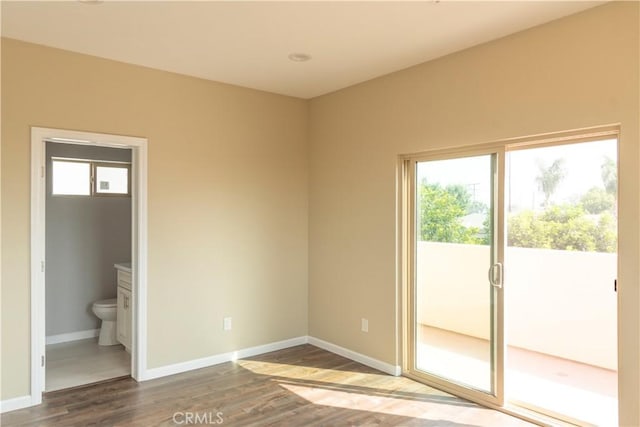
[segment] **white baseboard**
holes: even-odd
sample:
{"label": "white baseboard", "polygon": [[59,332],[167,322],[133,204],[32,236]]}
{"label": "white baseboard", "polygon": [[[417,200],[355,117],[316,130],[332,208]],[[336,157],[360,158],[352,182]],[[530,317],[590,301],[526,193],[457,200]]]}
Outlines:
{"label": "white baseboard", "polygon": [[142,376],[142,381],[144,381],[211,366],[239,359],[279,350],[307,343],[307,336],[302,336],[295,338],[239,350],[207,357],[151,369],[147,369]]}
{"label": "white baseboard", "polygon": [[[306,336],[294,338],[207,357],[146,370],[141,377],[141,381],[149,380],[202,368],[243,358],[250,357],[307,343],[363,364],[394,376],[400,376],[402,367],[392,365],[334,344],[314,337]],[[14,398],[0,401],[0,413],[11,411],[31,406],[39,402],[33,402],[31,395]],[[99,330],[90,330],[47,337],[47,344],[59,343],[94,337],[98,335]]]}
{"label": "white baseboard", "polygon": [[28,396],[23,396],[5,400],[0,401],[0,413],[3,413],[24,408],[28,407],[33,405],[31,396],[27,395]]}
{"label": "white baseboard", "polygon": [[46,345],[55,344],[74,341],[91,338],[97,337],[99,335],[100,329],[95,329],[91,330],[87,330],[61,334],[49,336],[46,337]]}
{"label": "white baseboard", "polygon": [[314,337],[302,336],[286,340],[253,347],[174,364],[146,370],[141,377],[141,381],[150,380],[219,364],[283,349],[307,343],[363,364],[391,375],[396,376],[401,375],[401,367],[392,365]]}
{"label": "white baseboard", "polygon": [[308,339],[308,343],[315,346],[355,361],[389,374],[395,376],[401,375],[401,366],[392,365],[359,353],[317,338],[309,336]]}

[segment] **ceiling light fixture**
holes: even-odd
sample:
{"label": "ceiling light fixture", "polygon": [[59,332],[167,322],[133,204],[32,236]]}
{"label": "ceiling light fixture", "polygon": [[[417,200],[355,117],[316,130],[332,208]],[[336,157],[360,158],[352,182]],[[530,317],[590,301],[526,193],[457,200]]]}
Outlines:
{"label": "ceiling light fixture", "polygon": [[93,5],[102,4],[103,2],[103,0],[77,0],[79,3],[89,5]]}
{"label": "ceiling light fixture", "polygon": [[288,55],[288,57],[291,61],[298,62],[304,62],[308,61],[312,58],[309,54],[303,53],[292,53]]}

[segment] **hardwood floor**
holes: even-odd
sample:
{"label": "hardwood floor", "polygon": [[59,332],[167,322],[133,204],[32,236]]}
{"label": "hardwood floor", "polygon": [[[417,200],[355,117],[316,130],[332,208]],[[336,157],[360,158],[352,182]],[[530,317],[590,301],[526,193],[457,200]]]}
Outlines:
{"label": "hardwood floor", "polygon": [[266,426],[481,426],[530,426],[530,424],[502,413],[487,409],[403,377],[393,377],[310,345],[303,345],[283,350],[155,380],[139,383],[129,378],[45,394],[43,405],[2,414],[1,421],[2,426],[89,426],[158,426],[195,425]]}

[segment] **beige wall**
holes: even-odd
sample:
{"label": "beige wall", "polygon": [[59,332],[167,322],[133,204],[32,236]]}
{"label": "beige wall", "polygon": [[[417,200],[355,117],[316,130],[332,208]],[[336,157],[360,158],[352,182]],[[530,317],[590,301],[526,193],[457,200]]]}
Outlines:
{"label": "beige wall", "polygon": [[[307,334],[307,130],[308,106],[305,101],[231,86],[14,41],[2,39],[2,367],[1,400],[29,394],[29,287],[30,125],[148,137],[149,144],[149,195],[148,366],[152,368]],[[233,332],[222,331],[222,316],[233,316]]]}
{"label": "beige wall", "polygon": [[[639,253],[640,231],[638,226],[640,153],[639,145],[639,5],[635,2],[609,4],[548,24],[312,100],[310,110],[310,238],[309,333],[314,336],[392,364],[400,364],[397,303],[396,224],[396,170],[398,155],[433,148],[483,143],[507,138],[614,123],[621,123],[620,158],[620,282],[619,303],[621,350],[620,360],[621,424],[640,425],[640,330]],[[369,333],[360,333],[360,317],[369,318]]]}
{"label": "beige wall", "polygon": [[[626,425],[640,425],[640,323],[639,260],[639,165],[638,3],[608,5],[306,102],[7,40],[2,44],[2,400],[29,393],[29,125],[35,125],[149,137],[149,367],[155,367],[308,333],[331,342],[392,364],[399,364],[396,258],[396,169],[398,154],[610,123],[621,123],[620,198],[620,301],[622,420]],[[222,334],[220,324],[226,314],[234,317],[234,333]],[[369,334],[360,333],[360,317],[369,318]],[[310,261],[307,275],[307,243]],[[309,310],[307,317],[307,276]]]}

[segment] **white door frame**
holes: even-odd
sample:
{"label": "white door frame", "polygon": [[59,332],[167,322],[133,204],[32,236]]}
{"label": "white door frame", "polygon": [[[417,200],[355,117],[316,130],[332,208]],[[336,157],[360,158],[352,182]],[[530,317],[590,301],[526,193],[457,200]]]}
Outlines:
{"label": "white door frame", "polygon": [[46,158],[46,142],[51,142],[119,148],[130,148],[132,152],[132,248],[133,323],[132,356],[132,377],[139,382],[145,378],[147,354],[147,189],[147,139],[145,138],[36,127],[31,127],[31,298],[31,377],[30,392],[32,405],[41,404],[45,383],[45,261],[45,208],[46,186],[45,172]]}

